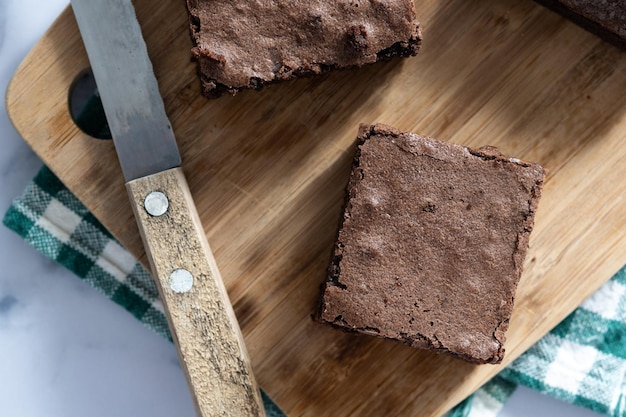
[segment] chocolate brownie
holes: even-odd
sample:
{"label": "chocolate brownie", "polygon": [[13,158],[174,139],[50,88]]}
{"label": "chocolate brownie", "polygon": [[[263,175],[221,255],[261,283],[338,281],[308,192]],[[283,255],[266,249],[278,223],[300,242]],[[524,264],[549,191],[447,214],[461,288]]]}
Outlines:
{"label": "chocolate brownie", "polygon": [[247,1],[225,0],[187,0],[191,35],[193,43],[192,55],[197,62],[203,93],[209,97],[217,97],[226,92],[233,94],[245,88],[259,89],[267,84],[296,77],[318,74],[337,69],[356,67],[397,56],[411,56],[417,54],[421,40],[420,27],[415,14],[413,0],[269,0]]}
{"label": "chocolate brownie", "polygon": [[541,191],[545,172],[541,166],[506,157],[491,146],[474,150],[458,145],[400,131],[384,125],[361,126],[343,216],[322,297],[318,319],[343,329],[400,341],[415,347],[444,352],[474,363],[498,363],[503,359],[505,337]]}
{"label": "chocolate brownie", "polygon": [[621,48],[626,50],[626,1],[620,0],[535,0],[539,3],[562,15],[582,27]]}

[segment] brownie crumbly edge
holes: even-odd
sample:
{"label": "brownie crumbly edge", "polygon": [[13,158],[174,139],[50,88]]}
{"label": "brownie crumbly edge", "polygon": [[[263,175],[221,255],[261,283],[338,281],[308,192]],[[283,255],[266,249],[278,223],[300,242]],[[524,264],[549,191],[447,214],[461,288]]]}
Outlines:
{"label": "brownie crumbly edge", "polygon": [[[586,30],[621,49],[626,51],[626,37],[622,36],[615,32],[608,29],[599,22],[588,17],[568,7],[559,0],[534,0],[539,4],[561,15]],[[621,14],[622,26],[626,28],[626,3],[621,4],[616,7],[621,8],[621,12],[615,12],[616,15]]]}
{"label": "brownie crumbly edge", "polygon": [[[359,131],[351,176],[346,189],[342,213],[328,271],[326,280],[322,287],[322,294],[319,300],[319,306],[314,318],[318,322],[330,325],[344,331],[364,334],[381,337],[375,328],[355,328],[347,323],[343,323],[341,318],[331,321],[324,319],[322,315],[325,304],[324,296],[326,288],[330,286],[334,286],[344,289],[348,288],[340,280],[344,244],[339,239],[339,234],[343,226],[350,199],[349,191],[361,181],[362,173],[359,174],[361,147],[371,136],[378,135],[397,137],[407,134],[398,129],[380,124],[375,125],[361,125]],[[482,364],[487,363],[496,364],[502,361],[504,354],[505,333],[508,329],[510,314],[507,318],[499,323],[494,330],[494,337],[498,342],[500,347],[492,357],[479,359],[473,356],[451,351],[436,340],[432,340],[428,337],[419,335],[410,338],[392,337],[383,337],[393,340],[399,341],[411,346],[448,354],[472,363]],[[543,177],[534,185],[529,202],[529,214],[519,229],[517,236],[517,249],[513,255],[515,262],[515,279],[513,287],[513,296],[522,271],[522,266],[528,245],[529,237],[534,225],[534,216],[541,194],[543,183]],[[540,168],[545,177],[547,171],[536,164],[532,164],[502,155],[495,147],[484,147],[475,150],[467,148],[471,154],[484,160],[497,160],[506,163],[511,163],[524,167],[534,166]]]}
{"label": "brownie crumbly edge", "polygon": [[[361,65],[344,66],[346,67],[321,64],[311,64],[304,67],[300,67],[284,72],[277,72],[275,80],[265,81],[259,78],[251,78],[247,88],[233,87],[223,84],[216,80],[206,76],[204,68],[212,65],[211,61],[195,47],[192,51],[192,55],[197,64],[197,73],[200,78],[202,93],[208,98],[217,98],[226,93],[233,95],[245,89],[251,89],[259,91],[268,85],[297,78],[307,77],[324,74],[336,70],[344,70],[363,66]],[[417,54],[421,45],[421,36],[418,30],[407,42],[399,42],[377,53],[377,61],[387,61],[396,57],[400,58],[418,55]]]}

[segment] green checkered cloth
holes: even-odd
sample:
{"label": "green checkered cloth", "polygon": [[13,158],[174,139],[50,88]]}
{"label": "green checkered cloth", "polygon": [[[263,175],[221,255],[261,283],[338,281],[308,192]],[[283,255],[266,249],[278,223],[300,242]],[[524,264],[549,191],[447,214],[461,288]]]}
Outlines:
{"label": "green checkered cloth", "polygon": [[[576,405],[586,407],[604,415],[626,417],[625,381],[626,367],[626,266],[546,336],[471,396],[448,413],[446,417],[495,417],[518,385],[526,386]],[[44,166],[20,198],[16,199],[4,217],[4,223],[43,254],[60,263],[124,308],[144,324],[171,341],[162,305],[157,296],[156,286],[149,273],[127,252],[54,175]],[[264,394],[264,402],[269,417],[285,416],[278,407]]]}

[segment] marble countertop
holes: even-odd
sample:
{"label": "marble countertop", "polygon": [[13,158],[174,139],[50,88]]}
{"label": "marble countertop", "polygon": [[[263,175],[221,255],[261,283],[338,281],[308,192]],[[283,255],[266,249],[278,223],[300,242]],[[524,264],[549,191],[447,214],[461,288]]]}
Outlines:
{"label": "marble countertop", "polygon": [[[193,416],[194,412],[174,346],[138,322],[134,317],[78,279],[70,272],[41,255],[5,227],[0,227],[0,416],[40,417],[169,416]],[[68,0],[0,0],[0,91],[4,92],[13,73],[29,50],[67,4]],[[2,145],[0,156],[0,214],[4,214],[13,199],[19,195],[43,164],[20,138],[9,122],[3,99],[0,103],[0,138]],[[592,417],[599,415],[520,387],[500,413],[499,417],[550,416]]]}

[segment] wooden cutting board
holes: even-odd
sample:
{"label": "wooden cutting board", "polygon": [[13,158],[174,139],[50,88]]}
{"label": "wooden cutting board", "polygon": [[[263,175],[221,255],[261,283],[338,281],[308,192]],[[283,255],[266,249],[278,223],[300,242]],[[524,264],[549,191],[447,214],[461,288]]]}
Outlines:
{"label": "wooden cutting board", "polygon": [[[477,366],[384,340],[346,334],[312,321],[339,219],[359,122],[383,122],[407,130],[471,146],[496,145],[506,154],[542,164],[551,171],[539,209],[509,331],[505,364],[519,355],[568,314],[626,262],[626,54],[530,1],[422,1],[417,7],[424,31],[423,50],[417,57],[276,85],[261,92],[252,91],[211,101],[201,97],[190,50],[186,14],[183,0],[135,1],[164,99],[183,154],[185,171],[242,327],[260,385],[291,416],[436,416],[455,405],[503,367],[487,365]],[[7,107],[15,126],[34,150],[122,243],[144,262],[144,255],[111,141],[94,140],[79,131],[68,115],[67,95],[71,83],[88,64],[70,9],[64,12],[21,65],[8,90]]]}

